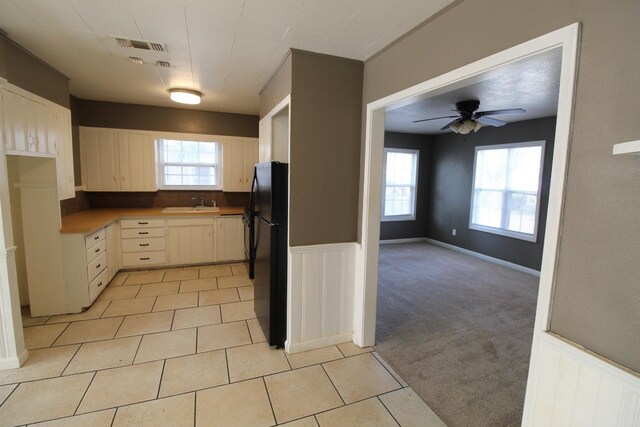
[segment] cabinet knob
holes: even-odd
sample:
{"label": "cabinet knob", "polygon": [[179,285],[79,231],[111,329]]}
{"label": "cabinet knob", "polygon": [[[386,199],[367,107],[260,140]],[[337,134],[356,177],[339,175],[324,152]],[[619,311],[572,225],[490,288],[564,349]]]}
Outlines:
{"label": "cabinet knob", "polygon": [[97,264],[99,265],[96,265],[96,269],[100,268],[101,266],[101,264]]}

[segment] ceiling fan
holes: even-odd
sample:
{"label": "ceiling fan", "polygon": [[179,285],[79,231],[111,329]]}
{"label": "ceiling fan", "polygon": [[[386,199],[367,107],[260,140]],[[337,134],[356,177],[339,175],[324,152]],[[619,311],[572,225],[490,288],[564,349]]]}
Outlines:
{"label": "ceiling fan", "polygon": [[484,111],[477,111],[480,105],[480,100],[467,100],[456,103],[456,109],[450,111],[454,111],[460,114],[454,115],[423,119],[412,121],[415,123],[434,120],[456,118],[444,126],[440,130],[450,129],[457,133],[464,134],[469,134],[472,130],[475,132],[484,126],[501,127],[508,123],[488,116],[497,115],[505,115],[522,114],[527,111],[521,108]]}

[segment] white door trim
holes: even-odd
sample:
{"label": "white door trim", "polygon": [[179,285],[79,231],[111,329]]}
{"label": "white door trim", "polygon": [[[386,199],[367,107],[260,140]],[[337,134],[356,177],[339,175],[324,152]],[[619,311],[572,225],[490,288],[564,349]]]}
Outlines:
{"label": "white door trim", "polygon": [[[382,174],[381,161],[384,142],[384,124],[385,110],[413,102],[416,98],[430,96],[451,90],[464,81],[506,64],[556,48],[562,48],[562,60],[556,130],[547,219],[534,333],[533,354],[536,354],[536,337],[548,331],[550,307],[552,299],[562,211],[563,207],[568,153],[572,126],[572,117],[579,45],[580,25],[576,23],[508,49],[368,104],[366,114],[363,192],[361,240],[356,252],[356,276],[354,306],[354,342],[361,346],[374,345],[376,315],[381,186]],[[530,374],[528,388],[532,387]]]}

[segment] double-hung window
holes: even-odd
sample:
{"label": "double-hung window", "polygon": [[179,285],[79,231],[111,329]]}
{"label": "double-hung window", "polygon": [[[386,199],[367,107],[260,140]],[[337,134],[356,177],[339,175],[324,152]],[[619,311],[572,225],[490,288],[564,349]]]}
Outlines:
{"label": "double-hung window", "polygon": [[474,177],[471,203],[470,228],[534,242],[537,240],[537,233],[540,202],[540,194],[544,152],[544,141],[533,141],[531,142],[476,147],[475,152]]}
{"label": "double-hung window", "polygon": [[419,161],[419,150],[414,150],[390,148],[384,148],[383,169],[382,208],[382,221],[390,221],[415,220],[416,207],[418,167]]}
{"label": "double-hung window", "polygon": [[220,156],[221,148],[219,143],[187,140],[159,139],[159,164],[162,188],[167,189],[180,189],[217,190],[221,189]]}

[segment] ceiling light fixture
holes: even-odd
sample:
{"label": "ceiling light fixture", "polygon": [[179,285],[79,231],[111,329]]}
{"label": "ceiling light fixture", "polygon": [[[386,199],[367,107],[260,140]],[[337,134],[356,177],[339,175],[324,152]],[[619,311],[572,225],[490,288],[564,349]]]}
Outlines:
{"label": "ceiling light fixture", "polygon": [[170,98],[175,102],[193,105],[200,104],[202,95],[202,93],[198,91],[187,89],[170,89]]}
{"label": "ceiling light fixture", "polygon": [[470,119],[465,119],[465,120],[452,123],[449,127],[451,129],[456,133],[465,135],[470,133],[472,131],[476,132],[485,125],[481,123]]}

